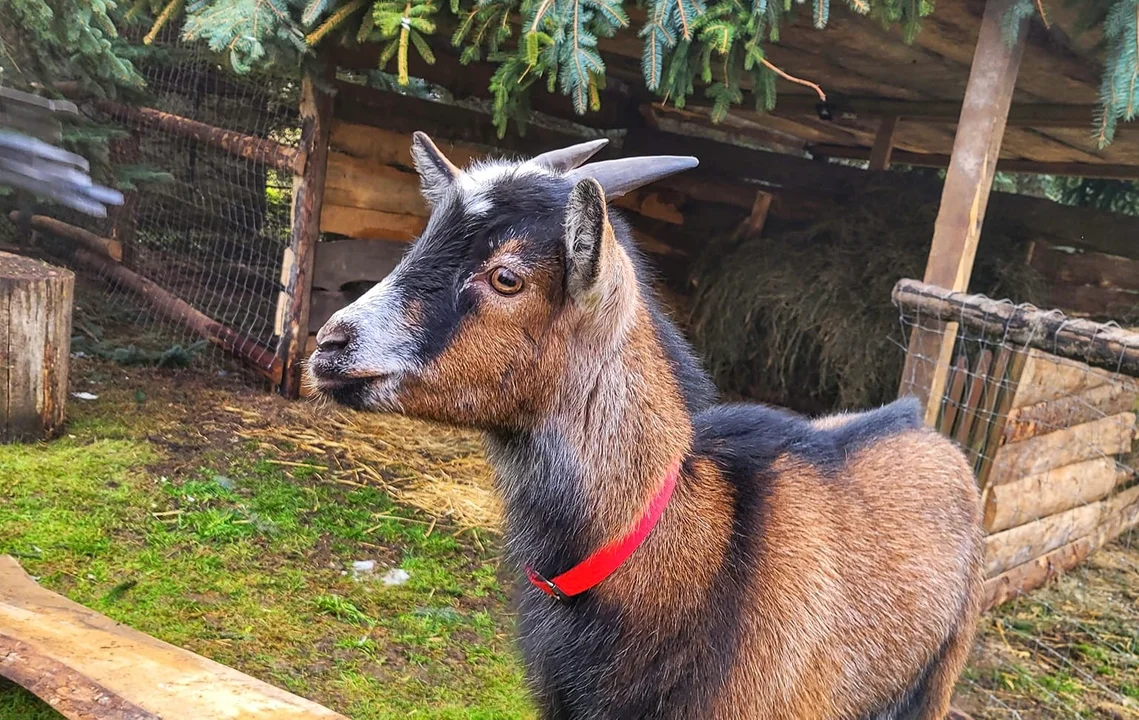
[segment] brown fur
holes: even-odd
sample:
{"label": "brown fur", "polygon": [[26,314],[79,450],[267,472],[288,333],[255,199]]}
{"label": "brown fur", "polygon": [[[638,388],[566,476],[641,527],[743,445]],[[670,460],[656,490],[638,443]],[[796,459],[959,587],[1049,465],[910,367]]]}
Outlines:
{"label": "brown fur", "polygon": [[[841,433],[865,427],[868,415],[839,415],[806,424],[791,416],[762,415],[777,435],[782,422],[801,434],[768,459],[765,448],[731,447],[741,436],[722,440],[692,413],[628,251],[595,201],[601,188],[577,186],[567,207],[568,271],[558,255],[535,260],[533,237],[506,238],[465,278],[463,292],[474,293],[475,309],[462,317],[440,352],[402,380],[391,402],[408,415],[485,429],[507,505],[509,554],[520,565],[542,551],[548,564],[565,561],[557,552],[585,553],[624,534],[657,492],[669,466],[686,461],[673,498],[648,540],[608,579],[566,607],[524,586],[520,614],[527,662],[543,718],[796,718],[826,720],[893,718],[891,708],[905,708],[905,718],[943,718],[972,641],[982,588],[982,536],[977,488],[963,454],[950,441],[923,427],[887,427],[866,441],[831,447]],[[533,525],[533,506],[581,507],[577,537],[551,538]],[[526,280],[523,291],[509,296],[495,292],[487,278],[502,265]],[[754,476],[740,477],[727,461],[752,451],[758,459]],[[434,174],[445,179],[452,169],[424,144]],[[407,326],[416,326],[425,310],[413,299],[402,315]],[[579,656],[564,658],[552,651],[581,641]],[[543,463],[553,465],[557,479],[534,476]],[[599,228],[598,246],[576,240]],[[693,628],[722,628],[704,636]]]}

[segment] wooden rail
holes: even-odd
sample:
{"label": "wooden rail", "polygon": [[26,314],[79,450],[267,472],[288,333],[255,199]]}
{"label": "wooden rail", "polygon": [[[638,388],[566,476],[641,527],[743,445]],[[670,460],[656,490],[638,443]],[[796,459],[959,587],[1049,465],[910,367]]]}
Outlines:
{"label": "wooden rail", "polygon": [[1116,327],[1081,319],[1067,317],[1055,311],[1045,311],[950,290],[911,279],[902,279],[896,284],[892,293],[893,302],[908,317],[926,319],[938,322],[957,322],[978,333],[1024,347],[1031,347],[1110,371],[1139,377],[1139,334]]}

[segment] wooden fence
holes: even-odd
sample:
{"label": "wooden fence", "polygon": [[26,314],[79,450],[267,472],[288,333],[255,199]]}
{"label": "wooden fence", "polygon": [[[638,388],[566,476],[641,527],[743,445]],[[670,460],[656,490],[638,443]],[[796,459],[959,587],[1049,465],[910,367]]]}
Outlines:
{"label": "wooden fence", "polygon": [[892,294],[906,327],[934,327],[958,336],[935,427],[961,444],[974,465],[982,492],[986,541],[987,606],[992,607],[1038,586],[1084,561],[1092,551],[1139,524],[1139,488],[1132,462],[1139,388],[1139,335],[1114,326],[1069,318],[1060,313],[957,293],[911,280],[901,280]]}

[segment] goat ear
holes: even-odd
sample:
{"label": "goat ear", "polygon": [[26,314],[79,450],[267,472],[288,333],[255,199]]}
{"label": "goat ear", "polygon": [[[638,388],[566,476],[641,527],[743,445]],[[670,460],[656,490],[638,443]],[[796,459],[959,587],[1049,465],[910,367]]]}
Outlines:
{"label": "goat ear", "polygon": [[[579,301],[584,300],[597,284],[605,262],[611,259],[616,243],[612,228],[608,220],[604,190],[596,180],[588,178],[576,183],[571,192],[568,205],[565,224],[566,261],[567,265],[567,286],[570,296]],[[609,249],[606,245],[614,245]]]}
{"label": "goat ear", "polygon": [[416,170],[420,177],[422,194],[430,205],[434,205],[456,181],[462,171],[447,159],[430,138],[424,132],[416,131],[413,135],[411,153]]}

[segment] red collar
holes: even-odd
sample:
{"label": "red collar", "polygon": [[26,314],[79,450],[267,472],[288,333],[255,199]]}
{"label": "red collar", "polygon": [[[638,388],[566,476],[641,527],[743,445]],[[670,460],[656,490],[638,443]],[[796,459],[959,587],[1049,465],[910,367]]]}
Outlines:
{"label": "red collar", "polygon": [[678,459],[671,467],[660,490],[632,530],[623,537],[599,549],[577,565],[552,579],[547,579],[528,566],[525,571],[531,583],[547,594],[560,600],[580,594],[596,586],[620,567],[644,541],[655,526],[666,508],[675,487],[679,475],[681,464]]}

